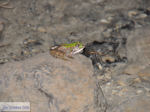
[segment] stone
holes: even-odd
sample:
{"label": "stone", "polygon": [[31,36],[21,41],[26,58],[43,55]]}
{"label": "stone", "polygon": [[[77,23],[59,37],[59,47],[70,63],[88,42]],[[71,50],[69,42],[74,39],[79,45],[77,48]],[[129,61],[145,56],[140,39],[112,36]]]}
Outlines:
{"label": "stone", "polygon": [[45,28],[43,27],[38,27],[37,30],[42,33],[46,33],[47,32]]}
{"label": "stone", "polygon": [[128,16],[131,17],[132,17],[136,16],[138,12],[133,10],[132,10],[128,12]]}
{"label": "stone", "polygon": [[139,71],[138,75],[142,77],[146,76],[149,77],[150,77],[150,67],[148,67],[144,69],[140,71]]}
{"label": "stone", "polygon": [[43,53],[43,54],[38,55],[29,59],[27,59],[24,61],[7,63],[0,67],[0,101],[21,102],[29,101],[31,105],[31,111],[34,112],[85,112],[83,111],[90,112],[94,112],[94,89],[95,87],[93,75],[93,69],[91,61],[85,57],[81,55],[78,55],[74,57],[75,58],[70,61],[66,61],[59,59],[54,58],[47,53]]}
{"label": "stone", "polygon": [[103,24],[109,24],[111,22],[105,19],[102,19],[99,21]]}
{"label": "stone", "polygon": [[142,81],[141,80],[137,75],[132,75],[122,74],[118,74],[120,75],[113,76],[110,82],[104,85],[101,85],[104,95],[107,100],[109,106],[108,107],[106,112],[149,112],[149,108],[150,102],[149,104],[150,98],[150,96],[148,96],[149,91],[146,90],[147,89],[149,90],[149,85],[147,81],[147,83]]}
{"label": "stone", "polygon": [[135,18],[138,19],[143,19],[147,17],[147,15],[145,14],[140,14]]}
{"label": "stone", "polygon": [[112,64],[115,60],[115,57],[108,55],[102,57],[102,61],[106,63],[107,62],[111,62]]}
{"label": "stone", "polygon": [[118,107],[120,108],[117,107],[110,111],[111,112],[149,112],[150,108],[150,98],[149,98],[142,96],[140,97],[135,97],[131,99],[133,100],[129,100],[123,103]]}
{"label": "stone", "polygon": [[127,40],[127,53],[128,63],[124,72],[128,74],[137,74],[141,71],[142,71],[147,68],[150,64],[150,49],[149,51],[150,47],[150,31],[149,33],[150,27],[141,27],[143,28],[138,28],[130,34]]}

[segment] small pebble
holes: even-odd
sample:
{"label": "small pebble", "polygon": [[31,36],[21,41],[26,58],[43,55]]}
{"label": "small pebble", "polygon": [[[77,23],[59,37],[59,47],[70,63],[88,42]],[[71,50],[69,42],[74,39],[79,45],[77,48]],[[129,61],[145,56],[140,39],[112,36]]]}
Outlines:
{"label": "small pebble", "polygon": [[38,27],[37,31],[41,32],[42,33],[46,33],[47,32],[45,28],[43,27]]}
{"label": "small pebble", "polygon": [[36,42],[36,40],[32,39],[25,39],[23,43],[23,44],[28,45],[26,44],[31,44]]}
{"label": "small pebble", "polygon": [[105,19],[102,19],[99,21],[103,24],[109,24],[111,22]]}
{"label": "small pebble", "polygon": [[142,90],[137,90],[136,93],[139,94],[143,92]]}
{"label": "small pebble", "polygon": [[115,58],[111,56],[103,56],[102,59],[103,62],[111,62],[111,63],[115,61]]}
{"label": "small pebble", "polygon": [[102,70],[103,68],[101,64],[99,63],[96,64],[99,70]]}
{"label": "small pebble", "polygon": [[30,51],[24,50],[20,53],[24,56],[29,56],[30,53],[28,52]]}
{"label": "small pebble", "polygon": [[113,16],[110,16],[106,19],[111,22],[114,18]]}
{"label": "small pebble", "polygon": [[105,84],[108,86],[110,86],[112,84],[109,82]]}
{"label": "small pebble", "polygon": [[23,43],[24,45],[28,46],[32,45],[30,46],[37,45],[41,45],[42,43],[40,39],[28,38],[24,40]]}
{"label": "small pebble", "polygon": [[129,11],[128,14],[129,17],[132,17],[137,15],[137,11]]}
{"label": "small pebble", "polygon": [[147,17],[147,15],[145,14],[141,14],[137,16],[136,19],[143,19]]}
{"label": "small pebble", "polygon": [[0,64],[4,64],[4,63],[8,62],[8,59],[4,58],[0,59]]}

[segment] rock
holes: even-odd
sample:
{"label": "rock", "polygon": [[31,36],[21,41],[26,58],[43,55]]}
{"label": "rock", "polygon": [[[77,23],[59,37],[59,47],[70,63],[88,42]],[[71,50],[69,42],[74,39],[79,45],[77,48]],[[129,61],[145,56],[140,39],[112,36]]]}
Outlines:
{"label": "rock", "polygon": [[128,16],[131,18],[139,19],[143,19],[147,17],[148,15],[144,13],[137,10],[132,10],[128,12]]}
{"label": "rock", "polygon": [[127,52],[128,62],[127,66],[125,70],[125,73],[130,74],[138,74],[141,70],[142,72],[144,68],[145,69],[149,66],[150,62],[150,44],[149,46],[150,42],[150,31],[149,33],[150,27],[141,27],[143,28],[139,28],[132,32],[129,36],[127,40]]}
{"label": "rock", "polygon": [[94,93],[95,93],[94,97],[95,95],[95,101],[94,99],[95,103],[95,104],[97,108],[96,107],[96,112],[106,112],[108,104],[107,106],[107,102],[104,96],[103,92],[101,88],[101,86],[99,82],[97,82],[96,86],[98,87],[96,88]]}
{"label": "rock", "polygon": [[149,78],[150,76],[150,67],[148,67],[144,69],[140,71],[139,71],[138,75],[142,77],[148,76]]}
{"label": "rock", "polygon": [[107,112],[149,112],[150,98],[150,92],[149,94],[150,88],[150,49],[150,31],[149,33],[150,27],[145,26],[141,28],[136,28],[135,30],[131,32],[127,38],[127,42],[126,46],[127,52],[127,57],[128,61],[127,63],[122,65],[118,65],[114,68],[110,74],[111,74],[111,80],[105,84],[101,85],[103,92],[107,100],[109,107],[107,108]]}
{"label": "rock", "polygon": [[131,17],[136,16],[138,12],[133,10],[132,10],[128,12],[128,16]]}
{"label": "rock", "polygon": [[108,82],[104,85],[101,85],[104,95],[107,100],[108,105],[107,110],[107,112],[149,112],[149,108],[150,102],[149,104],[150,99],[149,88],[150,87],[147,81],[147,83],[146,83],[142,81],[141,80],[137,75],[132,75],[122,74],[118,74],[120,75],[113,76],[110,82]]}
{"label": "rock", "polygon": [[149,112],[150,108],[150,98],[144,97],[145,96],[141,97],[143,96],[139,97],[136,97],[132,98],[132,100],[127,101],[121,104],[119,108],[117,107],[109,112]]}
{"label": "rock", "polygon": [[138,19],[143,19],[147,17],[147,15],[145,14],[140,14],[135,18]]}
{"label": "rock", "polygon": [[7,58],[4,58],[0,59],[0,64],[3,64],[9,61],[8,60]]}
{"label": "rock", "polygon": [[[47,53],[44,53],[31,58],[24,61],[7,63],[0,67],[0,101],[12,101],[16,102],[18,101],[20,102],[29,101],[31,105],[31,111],[34,112],[81,112],[85,111],[88,112],[93,112],[95,111],[94,106],[94,88],[96,87],[94,83],[93,73],[93,69],[91,61],[85,57],[81,55],[77,55],[74,59],[70,61],[66,61],[59,59],[54,58]],[[98,99],[99,104],[101,100]]]}
{"label": "rock", "polygon": [[102,61],[106,63],[107,62],[113,63],[115,61],[115,57],[108,55],[102,57]]}
{"label": "rock", "polygon": [[45,28],[43,27],[38,27],[37,31],[41,32],[42,33],[46,33],[47,32]]}
{"label": "rock", "polygon": [[102,19],[99,21],[103,24],[109,24],[111,22],[105,19]]}
{"label": "rock", "polygon": [[42,39],[35,37],[37,38],[29,38],[31,37],[27,38],[23,41],[23,44],[26,46],[28,46],[41,45],[42,43]]}
{"label": "rock", "polygon": [[132,9],[140,7],[142,7],[141,4],[145,5],[148,4],[146,5],[150,4],[139,0],[135,1],[136,0],[128,0],[124,1],[120,0],[108,0],[110,1],[105,0],[108,2],[106,7],[104,7],[108,10],[118,10],[116,9],[121,10],[119,9],[123,10]]}

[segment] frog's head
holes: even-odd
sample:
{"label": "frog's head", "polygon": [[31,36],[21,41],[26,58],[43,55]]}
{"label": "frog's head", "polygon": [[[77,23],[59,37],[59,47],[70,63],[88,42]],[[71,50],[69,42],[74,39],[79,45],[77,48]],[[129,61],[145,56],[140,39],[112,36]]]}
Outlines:
{"label": "frog's head", "polygon": [[72,54],[76,54],[82,52],[85,46],[81,43],[80,42],[77,42],[73,43],[74,45],[72,52]]}
{"label": "frog's head", "polygon": [[70,48],[72,54],[76,54],[82,52],[82,51],[84,48],[85,47],[82,43],[78,42],[73,42],[75,43],[68,44],[64,44],[66,48]]}

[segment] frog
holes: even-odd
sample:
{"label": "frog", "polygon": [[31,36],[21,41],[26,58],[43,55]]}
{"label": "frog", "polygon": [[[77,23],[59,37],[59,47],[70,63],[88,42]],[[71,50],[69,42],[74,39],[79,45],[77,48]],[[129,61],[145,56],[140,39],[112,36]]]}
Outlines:
{"label": "frog", "polygon": [[78,41],[79,42],[68,43],[70,44],[64,44],[53,46],[50,48],[50,54],[54,57],[59,58],[65,60],[73,59],[74,57],[73,58],[74,55],[82,52],[85,47],[82,43]]}

